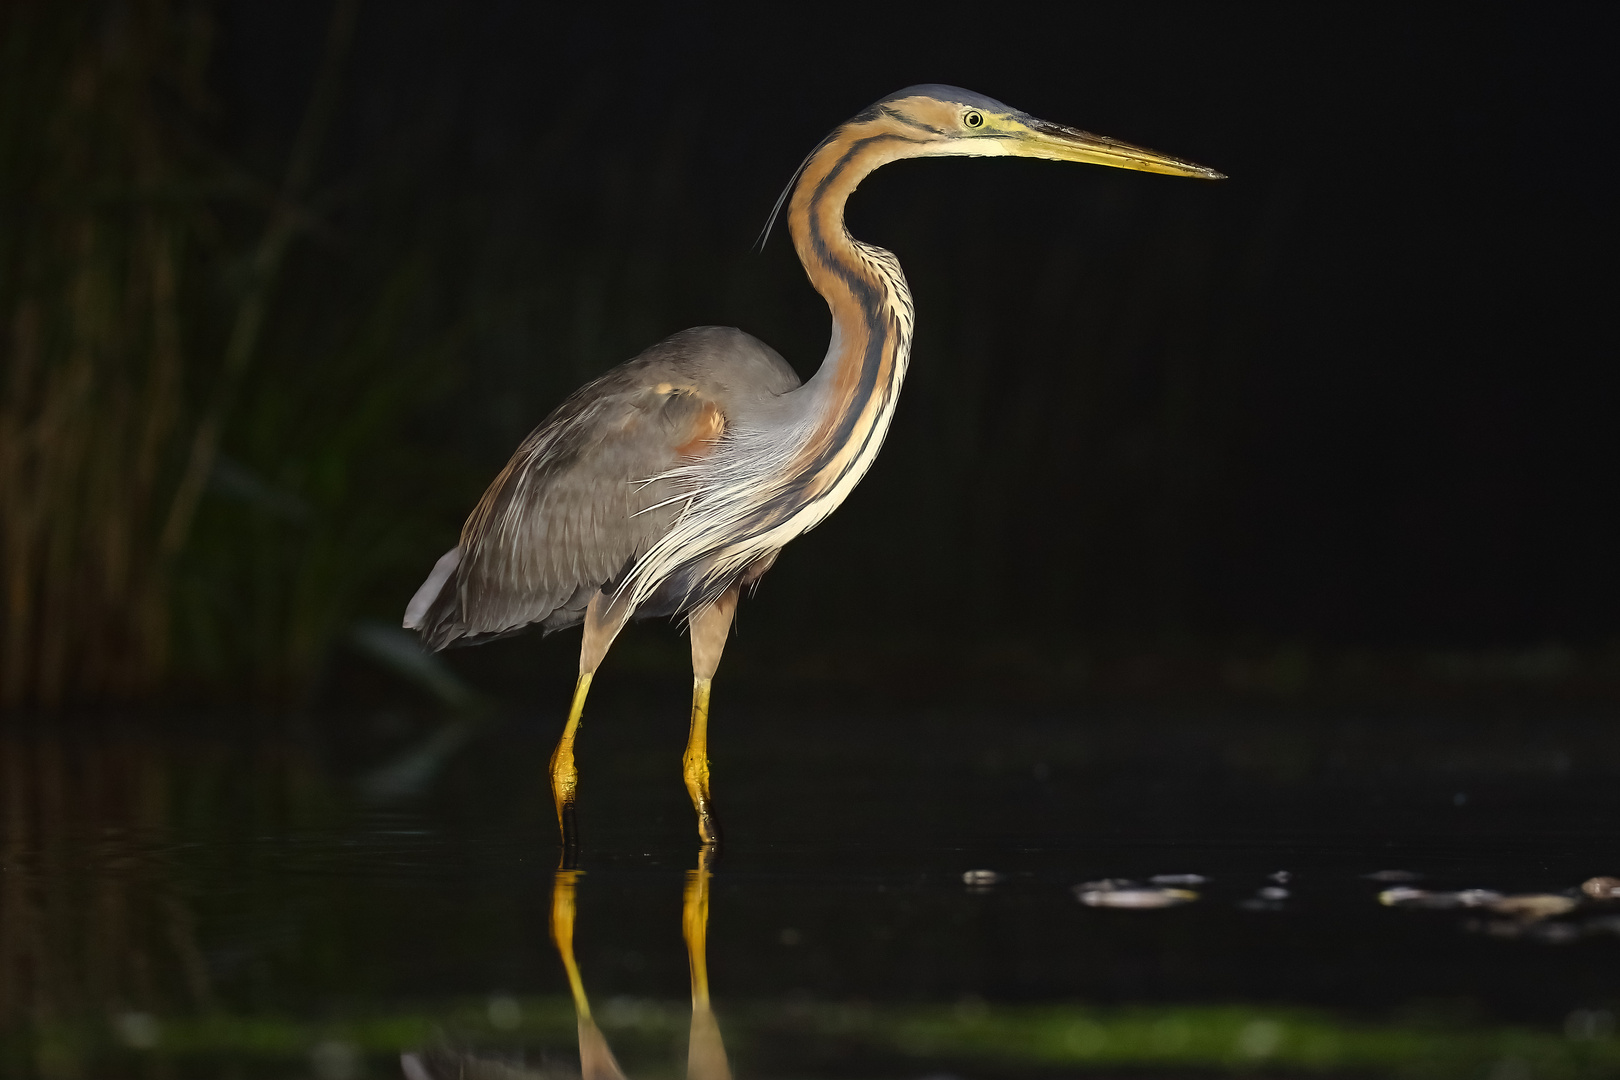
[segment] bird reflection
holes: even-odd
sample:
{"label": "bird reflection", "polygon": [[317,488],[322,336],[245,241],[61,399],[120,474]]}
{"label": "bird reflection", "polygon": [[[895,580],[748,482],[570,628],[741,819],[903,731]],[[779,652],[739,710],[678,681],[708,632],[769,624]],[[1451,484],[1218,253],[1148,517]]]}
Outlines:
{"label": "bird reflection", "polygon": [[683,902],[683,935],[688,950],[693,1008],[689,1039],[688,1080],[730,1080],[730,1069],[717,1021],[710,1004],[706,958],[706,933],[708,918],[711,870],[715,847],[706,843],[700,850],[698,866],[688,873]]}
{"label": "bird reflection", "polygon": [[552,936],[565,969],[576,1011],[582,1080],[624,1080],[624,1074],[613,1055],[605,1037],[594,1022],[573,949],[573,936],[576,912],[576,885],[581,872],[573,869],[557,870],[553,884],[551,923]]}
{"label": "bird reflection", "polygon": [[[730,1080],[731,1074],[718,1023],[711,1007],[706,960],[706,937],[714,846],[706,844],[700,850],[697,868],[688,871],[683,901],[682,927],[689,958],[692,1003],[687,1072],[688,1080]],[[581,872],[575,869],[557,870],[553,888],[551,931],[568,979],[577,1014],[582,1080],[624,1080],[624,1075],[600,1029],[595,1024],[573,949],[577,882]]]}
{"label": "bird reflection", "polygon": [[[706,958],[706,937],[714,845],[702,846],[696,868],[688,872],[683,901],[682,927],[689,958],[692,1004],[687,1070],[688,1080],[731,1080],[731,1073],[719,1026],[710,1002]],[[566,867],[555,872],[552,894],[551,934],[565,971],[576,1011],[582,1080],[627,1080],[593,1014],[573,948],[577,884],[583,871]],[[543,1080],[553,1075],[463,1054],[438,1052],[430,1054],[408,1054],[401,1057],[405,1080]]]}

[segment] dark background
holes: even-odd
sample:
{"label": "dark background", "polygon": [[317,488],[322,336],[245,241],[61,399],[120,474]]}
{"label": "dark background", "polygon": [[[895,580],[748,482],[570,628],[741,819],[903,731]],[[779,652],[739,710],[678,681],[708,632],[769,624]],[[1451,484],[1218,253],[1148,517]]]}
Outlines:
{"label": "dark background", "polygon": [[[687,324],[736,324],[775,344],[807,377],[825,350],[826,318],[781,235],[758,256],[747,249],[802,152],[838,121],[891,90],[921,80],[966,85],[1038,114],[1215,164],[1233,178],[1220,186],[1002,160],[903,163],[872,179],[851,210],[855,233],[897,251],[912,280],[920,318],[913,379],[881,466],[837,517],[786,555],[750,621],[857,620],[929,629],[941,616],[1005,632],[1037,621],[1101,631],[1309,634],[1338,640],[1499,642],[1612,633],[1617,596],[1611,564],[1616,375],[1602,310],[1618,283],[1602,249],[1610,233],[1613,67],[1601,59],[1603,25],[1525,10],[1372,14],[1078,6],[1045,18],[1028,9],[951,5],[781,12],[674,5],[580,11],[547,4],[401,4],[363,11],[330,169],[409,191],[418,229],[432,230],[437,302],[449,313],[494,306],[491,324],[462,350],[463,385],[420,419],[426,436],[494,471],[568,386]],[[328,4],[227,6],[220,77],[243,153],[274,156],[302,110]],[[355,197],[350,229],[381,222],[381,199]]]}
{"label": "dark background", "polygon": [[[1603,646],[1616,633],[1614,351],[1610,340],[1614,67],[1608,16],[1534,6],[1430,9],[1177,7],[1160,5],[604,6],[395,0],[361,5],[305,200],[309,224],[291,243],[263,337],[175,590],[180,682],[280,694],[319,683],[343,627],[363,615],[392,620],[514,446],[572,387],[672,332],[694,324],[735,324],[774,345],[807,377],[824,353],[828,319],[780,231],[760,254],[750,249],[782,185],[816,139],[875,98],[916,81],[958,83],[1033,113],[1220,168],[1220,184],[1006,159],[902,162],[869,179],[850,207],[852,232],[898,253],[919,315],[912,373],[883,458],[838,515],[791,546],[742,615],[741,659],[942,643],[1063,641],[1078,649],[1469,649]],[[283,172],[328,48],[329,2],[223,2],[197,9],[209,23],[208,104],[183,119],[214,161],[273,186]],[[260,227],[262,206],[215,205],[223,270],[196,322],[198,340],[222,339],[234,257]],[[264,641],[291,637],[304,652],[263,676]],[[528,639],[490,647],[520,668],[540,647]],[[386,420],[355,434],[351,424],[391,391]]]}
{"label": "dark background", "polygon": [[[1552,8],[1033,6],[564,7],[512,0],[0,0],[0,905],[0,1070],[23,1075],[288,1075],[353,1018],[476,1016],[488,994],[562,995],[545,936],[555,814],[542,774],[574,676],[577,636],[515,638],[426,662],[397,627],[407,600],[522,436],[578,384],[684,326],[735,323],[774,345],[807,376],[825,351],[828,319],[781,234],[750,250],[778,192],[816,140],[871,101],[916,81],[954,82],[1031,112],[1220,168],[1220,184],[1017,159],[902,162],[870,178],[850,207],[854,235],[894,250],[909,273],[919,316],[911,376],[883,457],[843,509],[787,550],[743,613],[720,675],[712,755],[728,846],[716,875],[709,959],[727,1033],[745,1033],[744,1000],[828,1003],[1246,1003],[1340,1010],[1368,1040],[1478,1021],[1479,1061],[1453,1050],[1456,1075],[1528,1075],[1523,1024],[1585,1061],[1576,1034],[1616,1015],[1613,905],[1536,922],[1382,907],[1371,871],[1409,871],[1423,888],[1553,892],[1611,873],[1620,742],[1614,471],[1614,17]],[[696,838],[679,770],[689,669],[679,629],[658,623],[625,632],[596,683],[582,740],[580,962],[605,1019],[620,995],[685,996],[676,917]],[[1191,870],[1214,878],[1199,905],[1160,913],[1082,909],[1069,890],[1082,881]],[[143,1014],[169,1033],[158,1058],[111,1042],[120,1019]],[[1246,906],[1282,869],[1296,894],[1279,911]],[[770,1032],[733,1044],[740,1074],[759,1075]],[[988,893],[961,882],[980,866],[1009,875]]]}

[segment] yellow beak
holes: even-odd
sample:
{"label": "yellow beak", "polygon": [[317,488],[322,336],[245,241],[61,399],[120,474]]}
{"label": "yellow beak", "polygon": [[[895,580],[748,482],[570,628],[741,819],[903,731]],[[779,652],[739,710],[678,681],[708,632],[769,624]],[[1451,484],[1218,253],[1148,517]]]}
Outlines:
{"label": "yellow beak", "polygon": [[1149,172],[1206,179],[1225,179],[1224,174],[1209,168],[1117,140],[1033,118],[1020,118],[1026,130],[1013,139],[1009,148],[1014,155],[1088,163]]}

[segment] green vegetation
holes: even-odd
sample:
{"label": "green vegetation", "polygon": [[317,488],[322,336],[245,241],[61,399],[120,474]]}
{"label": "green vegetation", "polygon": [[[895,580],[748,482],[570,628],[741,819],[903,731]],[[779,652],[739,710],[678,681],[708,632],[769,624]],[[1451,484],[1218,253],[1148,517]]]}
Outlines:
{"label": "green vegetation", "polygon": [[[1082,1005],[996,1006],[975,1002],[969,1005],[786,1005],[744,1002],[721,1010],[721,1025],[734,1066],[745,1071],[814,1075],[815,1061],[837,1058],[843,1071],[863,1060],[871,1069],[958,1066],[1009,1074],[1060,1067],[1196,1070],[1201,1074],[1287,1074],[1452,1077],[1596,1078],[1620,1075],[1620,1041],[1575,1030],[1567,1034],[1513,1027],[1447,1027],[1350,1021],[1325,1012],[1233,1006],[1100,1009]],[[451,1053],[508,1060],[567,1061],[576,1033],[570,1001],[559,997],[500,1001],[500,1012],[479,1002],[460,1002],[404,1013],[322,1023],[274,1016],[155,1017],[123,1013],[100,1023],[43,1027],[5,1039],[0,1057],[19,1070],[9,1075],[146,1075],[154,1066],[173,1075],[197,1075],[227,1066],[239,1075],[283,1074],[346,1055],[375,1061],[372,1075],[390,1075],[400,1052]],[[680,1060],[690,1012],[684,1003],[614,999],[595,1012],[614,1053],[637,1075],[654,1074]]]}
{"label": "green vegetation", "polygon": [[6,377],[0,387],[0,556],[6,567],[0,637],[0,703],[55,702],[72,693],[121,695],[150,688],[168,664],[168,566],[188,529],[176,466],[198,425],[189,401],[207,366],[186,334],[204,286],[194,272],[208,232],[201,189],[207,171],[180,126],[205,112],[209,27],[158,4],[132,5],[131,16],[108,34],[109,12],[95,5],[8,4],[0,16],[0,340]]}
{"label": "green vegetation", "polygon": [[307,689],[368,586],[397,565],[422,557],[406,476],[415,464],[400,444],[400,428],[434,382],[437,338],[405,335],[422,284],[421,261],[395,251],[386,271],[364,275],[325,314],[293,320],[302,289],[327,288],[321,264],[344,260],[309,255],[312,235],[333,247],[315,167],[336,107],[358,3],[335,4],[320,73],[275,181],[267,181],[220,150],[220,106],[207,84],[217,31],[210,4],[179,1],[57,4],[31,0],[0,10],[0,475],[0,707],[146,696],[179,687],[285,700]]}

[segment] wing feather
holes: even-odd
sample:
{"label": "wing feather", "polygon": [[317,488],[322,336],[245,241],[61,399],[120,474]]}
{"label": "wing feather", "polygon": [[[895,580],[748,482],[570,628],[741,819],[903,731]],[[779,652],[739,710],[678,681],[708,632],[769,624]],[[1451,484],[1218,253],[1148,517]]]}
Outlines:
{"label": "wing feather", "polygon": [[787,393],[800,381],[775,350],[733,327],[699,327],[676,334],[576,391],[528,436],[489,487],[464,526],[458,547],[443,558],[407,608],[406,627],[420,630],[429,648],[487,640],[537,625],[546,632],[578,623],[593,594],[621,577],[667,531],[684,510],[685,500],[673,480],[659,479],[673,468],[705,458],[724,437],[738,402]]}
{"label": "wing feather", "polygon": [[612,581],[666,531],[680,509],[667,482],[655,479],[676,465],[707,452],[724,430],[725,417],[718,403],[691,386],[626,378],[617,370],[579,390],[526,439],[483,496],[463,530],[453,588],[445,587],[419,624],[431,648],[441,648],[457,640],[504,635],[536,623],[553,630],[579,621],[592,594]]}

